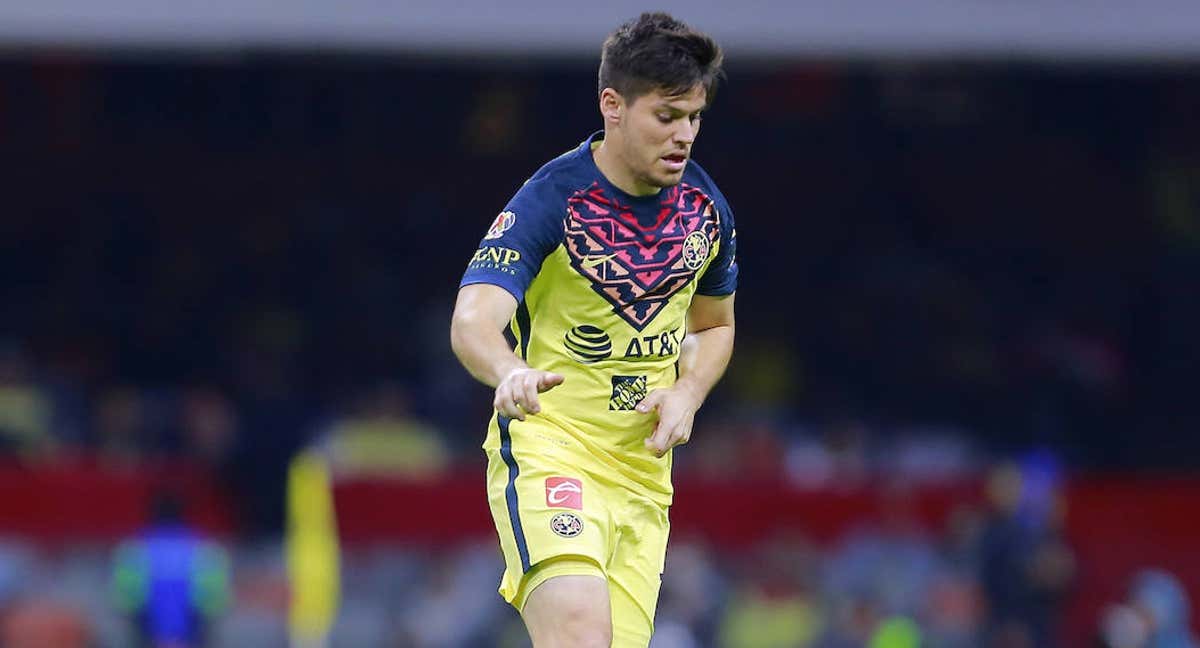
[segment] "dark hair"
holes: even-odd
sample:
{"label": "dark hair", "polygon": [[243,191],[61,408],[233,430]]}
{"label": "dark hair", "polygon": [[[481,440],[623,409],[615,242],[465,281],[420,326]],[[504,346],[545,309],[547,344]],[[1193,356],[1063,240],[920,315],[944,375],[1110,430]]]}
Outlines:
{"label": "dark hair", "polygon": [[706,103],[712,103],[718,81],[723,75],[721,68],[723,56],[720,46],[709,36],[694,30],[666,13],[645,13],[619,27],[604,41],[599,71],[599,91],[610,87],[632,102],[641,96],[657,89],[670,97],[685,94],[699,83],[706,89]]}

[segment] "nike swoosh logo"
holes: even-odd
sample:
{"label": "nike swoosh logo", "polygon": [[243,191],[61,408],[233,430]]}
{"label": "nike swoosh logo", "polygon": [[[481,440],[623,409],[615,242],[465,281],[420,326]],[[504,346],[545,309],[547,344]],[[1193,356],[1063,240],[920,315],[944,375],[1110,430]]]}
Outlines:
{"label": "nike swoosh logo", "polygon": [[604,256],[596,257],[590,255],[584,258],[581,264],[583,268],[591,268],[615,257],[617,253],[615,253]]}

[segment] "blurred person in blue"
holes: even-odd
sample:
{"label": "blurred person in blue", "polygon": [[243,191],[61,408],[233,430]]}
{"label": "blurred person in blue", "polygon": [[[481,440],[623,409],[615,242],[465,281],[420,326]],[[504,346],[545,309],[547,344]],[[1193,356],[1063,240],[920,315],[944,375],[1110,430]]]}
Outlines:
{"label": "blurred person in blue", "polygon": [[1183,586],[1172,574],[1162,570],[1152,569],[1139,573],[1135,580],[1132,600],[1136,608],[1148,619],[1150,628],[1150,639],[1146,648],[1197,648],[1198,644],[1189,627],[1189,601]]}
{"label": "blurred person in blue", "polygon": [[994,645],[1028,645],[1038,648],[1057,647],[1058,625],[1066,595],[1074,581],[1076,567],[1074,554],[1063,537],[1064,502],[1061,493],[1062,472],[1056,457],[1044,451],[1035,451],[1015,462],[999,464],[989,475],[987,493],[991,508],[980,537],[978,553],[980,576],[987,601],[989,644]]}
{"label": "blurred person in blue", "polygon": [[226,608],[229,602],[229,560],[224,549],[184,521],[183,500],[174,492],[164,492],[154,498],[151,523],[142,533],[121,543],[114,554],[113,589],[115,606],[132,621],[141,648],[193,648],[206,645],[211,624]]}
{"label": "blurred person in blue", "polygon": [[[711,178],[691,159],[693,146],[721,75],[722,53],[714,39],[663,13],[646,13],[616,29],[603,44],[597,100],[605,128],[542,167],[520,188],[483,237],[461,281],[451,326],[452,349],[471,374],[495,390],[485,449],[488,457],[488,495],[506,565],[499,590],[523,616],[535,646],[648,646],[652,633],[668,536],[673,448],[690,440],[695,414],[723,373],[733,351],[736,274],[734,214]],[[508,327],[517,339],[515,347],[503,335]]]}
{"label": "blurred person in blue", "polygon": [[1200,648],[1189,626],[1190,614],[1189,610],[1190,602],[1183,586],[1173,574],[1161,569],[1145,569],[1136,574],[1126,601],[1108,608],[1102,619],[1098,644],[1104,648]]}

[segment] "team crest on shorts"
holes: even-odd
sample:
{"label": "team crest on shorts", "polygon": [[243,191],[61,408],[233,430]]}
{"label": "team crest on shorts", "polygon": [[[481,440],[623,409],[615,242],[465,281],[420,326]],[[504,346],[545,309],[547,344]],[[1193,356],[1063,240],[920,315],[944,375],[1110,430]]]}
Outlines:
{"label": "team crest on shorts", "polygon": [[704,263],[708,257],[710,249],[710,243],[707,235],[700,231],[693,231],[684,239],[682,250],[682,255],[685,266],[692,270],[698,270]]}
{"label": "team crest on shorts", "polygon": [[497,239],[502,237],[505,231],[511,228],[515,222],[516,214],[511,211],[504,211],[497,216],[484,238],[487,239]]}
{"label": "team crest on shorts", "polygon": [[583,523],[582,519],[574,514],[565,512],[555,515],[551,520],[550,526],[553,532],[560,536],[568,538],[577,536],[583,531]]}

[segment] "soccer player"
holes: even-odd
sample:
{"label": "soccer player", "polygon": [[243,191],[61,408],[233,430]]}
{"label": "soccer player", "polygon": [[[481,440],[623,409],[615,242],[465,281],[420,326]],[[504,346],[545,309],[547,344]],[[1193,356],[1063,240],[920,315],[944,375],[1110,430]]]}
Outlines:
{"label": "soccer player", "polygon": [[[711,38],[662,13],[648,13],[619,27],[604,42],[599,73],[599,107],[605,129],[541,168],[522,186],[489,228],[463,276],[451,326],[452,346],[472,375],[495,389],[493,418],[483,447],[488,457],[488,496],[506,562],[499,593],[520,611],[536,648],[567,646],[646,646],[650,639],[667,542],[672,448],[689,440],[696,411],[727,365],[734,340],[735,239],[733,213],[710,177],[690,157],[703,110],[710,104],[721,69],[722,52]],[[511,324],[516,349],[502,333]]]}

